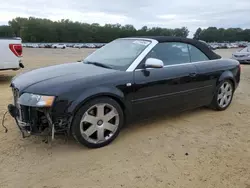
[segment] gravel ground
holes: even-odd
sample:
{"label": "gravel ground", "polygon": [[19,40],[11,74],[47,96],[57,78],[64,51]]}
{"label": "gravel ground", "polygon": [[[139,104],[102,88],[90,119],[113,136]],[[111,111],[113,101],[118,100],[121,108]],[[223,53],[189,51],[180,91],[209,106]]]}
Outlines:
{"label": "gravel ground", "polygon": [[[250,188],[250,117],[250,65],[243,65],[241,83],[235,94],[232,104],[226,111],[218,112],[204,108],[186,112],[176,115],[155,117],[126,126],[116,140],[109,146],[93,150],[81,146],[72,139],[67,141],[60,137],[51,146],[43,142],[41,138],[32,137],[23,140],[11,116],[7,116],[5,123],[9,130],[6,134],[0,127],[0,188],[75,188],[82,187],[86,188],[113,187],[153,188],[160,187],[196,188],[201,187],[210,188]],[[92,49],[69,49],[63,50],[55,49],[24,49],[24,63],[27,68],[20,71],[10,71],[0,72],[0,114],[5,113],[7,104],[11,102],[12,97],[9,85],[11,78],[19,72],[48,65],[64,63],[78,60],[90,53]],[[223,57],[230,57],[234,50],[217,50]]]}

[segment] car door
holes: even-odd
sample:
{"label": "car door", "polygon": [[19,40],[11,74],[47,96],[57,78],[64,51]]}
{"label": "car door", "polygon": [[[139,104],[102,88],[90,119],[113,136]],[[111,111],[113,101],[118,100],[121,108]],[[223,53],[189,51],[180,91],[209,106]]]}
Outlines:
{"label": "car door", "polygon": [[[134,113],[138,113],[149,112],[164,109],[175,110],[179,110],[191,108],[197,105],[195,100],[198,97],[196,92],[197,88],[197,82],[196,78],[197,70],[195,66],[190,63],[190,57],[187,44],[178,42],[167,42],[165,43],[158,43],[144,59],[138,67],[134,72],[134,97],[132,101]],[[156,58],[162,60],[164,64],[164,68],[158,68],[144,69],[143,66],[147,58]]]}
{"label": "car door", "polygon": [[214,92],[215,90],[217,81],[220,76],[222,72],[221,70],[218,70],[218,62],[216,61],[212,61],[200,50],[194,46],[188,43],[188,47],[190,55],[190,59],[192,63],[196,66],[197,70],[197,86],[200,90],[197,90],[199,97],[198,99],[197,97],[197,102],[201,105],[206,105],[210,103],[213,97]]}

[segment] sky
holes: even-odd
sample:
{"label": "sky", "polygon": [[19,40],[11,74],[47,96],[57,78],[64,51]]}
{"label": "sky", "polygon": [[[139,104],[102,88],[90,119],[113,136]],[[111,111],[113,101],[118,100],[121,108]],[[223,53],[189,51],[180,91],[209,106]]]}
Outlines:
{"label": "sky", "polygon": [[47,18],[52,20],[69,19],[73,21],[77,21],[91,23],[98,23],[102,25],[106,23],[119,23],[123,25],[128,24],[134,25],[137,29],[145,25],[149,27],[159,27],[174,28],[186,26],[190,32],[190,36],[192,36],[198,27],[205,28],[211,26],[228,28],[229,27],[233,27],[250,28],[250,0],[168,0],[7,0],[0,3],[0,25],[7,24],[10,19],[17,17],[28,17],[30,16],[42,18]]}

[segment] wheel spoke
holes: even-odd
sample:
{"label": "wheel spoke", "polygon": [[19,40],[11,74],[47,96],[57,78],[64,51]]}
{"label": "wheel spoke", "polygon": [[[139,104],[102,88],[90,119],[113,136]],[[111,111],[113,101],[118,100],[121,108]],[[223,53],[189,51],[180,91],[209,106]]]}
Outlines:
{"label": "wheel spoke", "polygon": [[82,118],[81,123],[86,122],[93,124],[96,124],[97,122],[97,118],[95,116],[89,115],[87,112],[86,115]]}
{"label": "wheel spoke", "polygon": [[85,134],[89,137],[90,136],[97,130],[96,125],[91,125],[85,132],[84,130],[84,134]]}
{"label": "wheel spoke", "polygon": [[224,98],[222,98],[219,103],[220,106],[222,107],[223,106],[225,101]]}
{"label": "wheel spoke", "polygon": [[220,93],[218,96],[218,100],[222,99],[223,97],[223,93]]}
{"label": "wheel spoke", "polygon": [[108,130],[112,132],[114,132],[117,127],[114,125],[110,123],[106,122],[103,124],[104,129]]}
{"label": "wheel spoke", "polygon": [[225,99],[225,106],[228,105],[229,101],[229,98],[225,97],[224,101]]}
{"label": "wheel spoke", "polygon": [[232,94],[232,90],[231,89],[228,91],[226,91],[226,96],[231,96]]}
{"label": "wheel spoke", "polygon": [[226,99],[226,105],[228,105],[231,99],[231,96],[227,96]]}
{"label": "wheel spoke", "polygon": [[98,142],[103,141],[105,140],[104,135],[104,128],[103,127],[99,127],[97,130],[97,140]]}
{"label": "wheel spoke", "polygon": [[221,93],[224,93],[225,92],[225,88],[226,86],[227,85],[223,84],[220,89],[221,89]]}
{"label": "wheel spoke", "polygon": [[117,113],[112,109],[111,111],[107,113],[104,117],[104,119],[107,123],[109,121],[116,116],[117,116]]}
{"label": "wheel spoke", "polygon": [[104,116],[104,109],[105,105],[103,104],[99,104],[101,105],[97,105],[97,117],[99,117],[99,118]]}
{"label": "wheel spoke", "polygon": [[226,83],[224,89],[225,87],[225,92],[227,92],[230,86],[228,83]]}

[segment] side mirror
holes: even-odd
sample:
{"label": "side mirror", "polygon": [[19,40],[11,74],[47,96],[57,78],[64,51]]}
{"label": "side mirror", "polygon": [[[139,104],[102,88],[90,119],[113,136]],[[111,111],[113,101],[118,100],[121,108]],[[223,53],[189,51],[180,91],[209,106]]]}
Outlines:
{"label": "side mirror", "polygon": [[145,68],[163,68],[164,66],[164,64],[162,60],[154,58],[148,58],[145,63]]}

